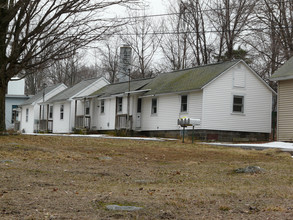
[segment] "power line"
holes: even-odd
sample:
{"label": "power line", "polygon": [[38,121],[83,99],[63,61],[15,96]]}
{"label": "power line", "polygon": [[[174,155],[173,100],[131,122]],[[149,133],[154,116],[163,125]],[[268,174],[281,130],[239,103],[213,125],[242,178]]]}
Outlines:
{"label": "power line", "polygon": [[[179,15],[183,13],[181,12],[173,12],[171,13],[154,14],[146,15],[128,16],[124,17],[120,17],[104,18],[106,20],[126,20],[144,18],[162,17],[166,16]],[[227,10],[237,9],[240,7],[234,6],[236,7],[220,8],[214,8],[204,9],[200,9],[200,12],[207,12]],[[275,5],[274,3],[292,3],[292,0],[283,1],[281,0],[279,1],[275,1],[267,5]],[[253,5],[245,5],[245,7],[255,7],[259,6],[263,7],[263,4],[262,4],[258,2]],[[187,10],[183,12],[187,14],[191,14],[194,12],[190,11]]]}
{"label": "power line", "polygon": [[[162,31],[146,33],[116,33],[102,34],[105,36],[125,36],[146,35],[169,35],[196,34],[213,33],[217,33],[222,32],[222,30],[219,31],[215,29],[209,29],[211,30],[198,31],[194,31],[190,30],[186,31],[177,31],[173,30],[171,31]],[[150,17],[158,17],[162,16],[177,15],[181,13],[179,12],[173,12],[175,13],[156,14],[130,17],[114,18],[108,18],[111,19],[122,19],[120,20],[127,19],[143,18]],[[263,27],[265,28],[247,28],[240,30],[243,31],[262,31],[271,30],[271,28],[267,27]],[[219,10],[225,10],[228,8],[223,8],[221,9],[218,8],[214,9],[207,9],[201,10],[206,12],[210,11]],[[276,27],[274,28],[280,30],[285,29],[292,29],[293,27],[289,26],[287,26],[282,27]],[[94,34],[84,34],[84,36],[97,36]],[[288,2],[292,2],[290,1],[278,1],[279,3]],[[241,31],[239,30],[233,30],[236,31]],[[230,8],[228,9],[234,9],[232,8],[234,7]],[[225,32],[227,32],[228,31],[223,31]],[[192,12],[187,12],[190,13]],[[67,22],[62,22],[65,23]]]}

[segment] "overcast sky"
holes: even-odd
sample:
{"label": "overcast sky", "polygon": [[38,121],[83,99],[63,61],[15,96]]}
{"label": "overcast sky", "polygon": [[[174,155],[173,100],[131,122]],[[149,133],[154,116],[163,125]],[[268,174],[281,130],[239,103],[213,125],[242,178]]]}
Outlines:
{"label": "overcast sky", "polygon": [[[149,9],[145,12],[148,14],[161,14],[166,13],[166,9],[165,11],[166,6],[166,2],[170,0],[141,0],[141,2],[143,2],[147,4],[149,4]],[[107,17],[123,17],[127,16],[126,9],[123,7],[117,6],[113,6],[107,10]]]}
{"label": "overcast sky", "polygon": [[[146,12],[146,14],[153,15],[158,14],[162,14],[166,13],[166,8],[167,2],[171,1],[169,0],[141,0],[141,1],[149,4],[149,8]],[[105,16],[109,18],[122,17],[128,17],[128,15],[124,7],[117,6],[113,6],[107,10]],[[84,51],[84,56],[85,56],[88,63],[93,65],[95,62],[95,51],[88,48]]]}
{"label": "overcast sky", "polygon": [[150,4],[151,10],[153,15],[154,14],[160,14],[165,13],[165,5],[166,5],[164,0],[148,0],[145,2],[149,2]]}

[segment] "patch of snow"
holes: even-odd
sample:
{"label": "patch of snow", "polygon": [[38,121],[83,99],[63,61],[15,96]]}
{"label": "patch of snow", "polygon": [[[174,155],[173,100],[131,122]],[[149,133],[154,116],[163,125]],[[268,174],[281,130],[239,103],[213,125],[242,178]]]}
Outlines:
{"label": "patch of snow", "polygon": [[154,141],[164,141],[169,140],[167,141],[176,140],[178,139],[166,138],[161,138],[143,137],[124,137],[112,136],[101,134],[103,135],[92,134],[88,135],[76,134],[50,134],[32,133],[24,133],[24,135],[31,135],[48,136],[56,136],[73,137],[82,137],[97,138],[114,139],[134,140]]}
{"label": "patch of snow", "polygon": [[284,150],[293,150],[293,143],[280,142],[276,141],[276,142],[261,143],[241,143],[237,144],[229,143],[203,143],[206,144],[210,145],[225,146],[229,146],[234,147],[232,146],[239,147],[244,147],[255,148],[253,147],[260,148],[276,148]]}

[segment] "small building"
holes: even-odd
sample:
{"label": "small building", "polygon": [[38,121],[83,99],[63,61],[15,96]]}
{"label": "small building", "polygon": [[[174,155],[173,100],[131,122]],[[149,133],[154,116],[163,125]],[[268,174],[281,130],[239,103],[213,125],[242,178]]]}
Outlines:
{"label": "small building", "polygon": [[[64,84],[58,84],[56,85],[50,86],[40,91],[29,99],[25,101],[21,106],[20,104],[21,111],[20,130],[24,133],[31,133],[38,132],[42,130],[49,129],[49,131],[52,126],[52,124],[50,118],[53,113],[52,108],[51,106],[46,107],[46,106],[40,104],[67,88]],[[48,114],[49,120],[46,119]]]}
{"label": "small building", "polygon": [[280,141],[293,141],[293,57],[292,57],[283,65],[272,75],[271,80],[278,82],[278,86],[277,91],[278,89],[277,110],[277,139]]}
{"label": "small building", "polygon": [[78,99],[78,97],[84,97],[89,95],[95,91],[105,86],[110,83],[103,77],[97,78],[84,80],[77,84],[71,87],[66,89],[58,94],[54,96],[41,105],[51,105],[54,113],[52,116],[53,125],[52,130],[53,133],[69,133],[73,132],[76,128],[80,129],[83,128],[87,128],[91,126],[91,119],[90,115],[92,110],[91,109],[92,104],[89,99],[85,98]]}
{"label": "small building", "polygon": [[25,79],[20,79],[16,77],[9,81],[8,86],[7,93],[5,97],[5,119],[6,129],[8,130],[12,129],[19,130],[19,119],[20,121],[18,109],[19,105],[20,105],[28,99],[30,98],[29,96],[25,95]]}
{"label": "small building", "polygon": [[[94,93],[89,97],[95,97],[96,101],[94,129],[99,130],[111,130],[125,127],[151,136],[171,136],[178,135],[182,128],[177,125],[177,119],[183,117],[201,119],[201,124],[195,127],[197,138],[204,140],[237,141],[252,140],[268,140],[271,130],[272,97],[275,93],[243,60],[235,60],[233,61],[225,62],[200,66],[193,68],[165,73],[163,73],[152,79],[146,80],[141,80],[130,82],[130,90],[127,82],[109,85]],[[125,122],[130,121],[131,127]]]}
{"label": "small building", "polygon": [[143,88],[150,90],[142,96],[143,100],[143,108],[141,122],[141,130],[150,132],[157,131],[165,132],[166,131],[175,131],[180,129],[174,120],[183,117],[201,119],[201,126],[196,126],[198,138],[205,140],[236,141],[253,140],[264,140],[268,139],[271,132],[272,97],[274,92],[243,60],[234,60],[225,62],[200,66],[194,68],[161,74],[149,84]]}
{"label": "small building", "polygon": [[91,130],[101,130],[99,131],[112,130],[126,129],[133,130],[140,130],[141,104],[141,99],[138,97],[148,90],[141,89],[148,84],[152,79],[142,79],[140,80],[136,80],[110,84],[93,93],[88,97],[92,100],[93,106],[93,113],[92,111],[93,118]]}

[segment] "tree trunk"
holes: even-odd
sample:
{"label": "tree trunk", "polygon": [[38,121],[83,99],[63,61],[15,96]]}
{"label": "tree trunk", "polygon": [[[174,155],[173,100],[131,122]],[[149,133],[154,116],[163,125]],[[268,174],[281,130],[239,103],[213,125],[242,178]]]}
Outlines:
{"label": "tree trunk", "polygon": [[0,134],[4,133],[6,131],[5,116],[5,97],[7,89],[8,82],[6,82],[2,80],[1,82],[0,80]]}

